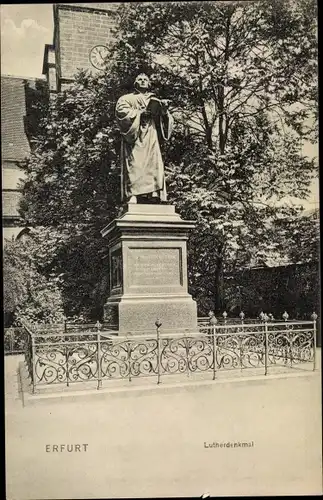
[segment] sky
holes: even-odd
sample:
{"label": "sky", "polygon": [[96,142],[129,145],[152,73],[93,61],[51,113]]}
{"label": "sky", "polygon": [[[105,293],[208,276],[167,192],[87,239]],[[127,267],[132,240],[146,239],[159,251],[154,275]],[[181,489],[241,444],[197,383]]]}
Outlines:
{"label": "sky", "polygon": [[[32,77],[42,77],[42,71],[44,48],[45,44],[49,44],[53,43],[53,4],[5,4],[1,6],[1,74],[7,74],[15,76]],[[319,195],[318,181],[314,181],[312,185],[312,194],[311,199],[306,202],[306,208],[313,208],[318,205]],[[318,148],[308,143],[303,145],[303,153],[310,156],[318,156]],[[296,202],[300,200],[291,200]]]}
{"label": "sky", "polygon": [[44,48],[45,44],[51,44],[53,41],[53,8],[52,4],[6,4],[1,6],[1,74],[8,74],[16,76],[33,77],[42,77],[42,71]]}

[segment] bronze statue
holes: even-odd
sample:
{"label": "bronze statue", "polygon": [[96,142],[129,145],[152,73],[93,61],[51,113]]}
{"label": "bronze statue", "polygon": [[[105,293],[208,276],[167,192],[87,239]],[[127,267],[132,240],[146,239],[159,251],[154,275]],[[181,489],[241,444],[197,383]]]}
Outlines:
{"label": "bronze statue", "polygon": [[150,90],[150,81],[147,75],[142,73],[138,75],[134,83],[134,92],[122,96],[118,101],[116,107],[116,118],[122,136],[121,155],[121,186],[122,200],[131,203],[137,203],[137,196],[144,195],[162,201],[166,201],[166,190],[164,168],[160,146],[161,142],[170,138],[173,125],[173,118],[168,109],[169,101],[159,99]]}

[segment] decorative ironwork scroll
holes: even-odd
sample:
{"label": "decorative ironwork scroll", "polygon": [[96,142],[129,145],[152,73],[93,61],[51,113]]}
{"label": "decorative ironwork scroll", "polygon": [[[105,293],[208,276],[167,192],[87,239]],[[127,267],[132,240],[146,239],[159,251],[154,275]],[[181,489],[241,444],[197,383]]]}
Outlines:
{"label": "decorative ironwork scroll", "polygon": [[255,368],[265,368],[265,375],[269,366],[284,366],[288,367],[308,363],[315,363],[315,329],[312,322],[285,322],[278,323],[265,323],[222,325],[217,324],[210,326],[202,324],[199,332],[183,334],[168,332],[163,334],[157,325],[157,336],[153,334],[123,337],[115,335],[101,334],[98,326],[96,332],[92,329],[73,333],[33,333],[28,330],[26,342],[25,359],[33,385],[64,384],[68,385],[76,382],[97,381],[100,388],[102,380],[121,379],[156,376],[160,382],[160,376],[186,373],[191,374],[212,371],[214,377],[215,371]]}

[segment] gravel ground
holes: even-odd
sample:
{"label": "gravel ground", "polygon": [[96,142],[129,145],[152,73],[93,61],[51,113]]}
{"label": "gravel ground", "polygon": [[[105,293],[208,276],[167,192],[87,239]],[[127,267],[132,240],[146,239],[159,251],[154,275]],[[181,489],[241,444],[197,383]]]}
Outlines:
{"label": "gravel ground", "polygon": [[[144,394],[132,394],[88,402],[68,401],[23,407],[20,399],[17,372],[20,356],[7,356],[5,361],[6,419],[6,483],[8,500],[47,499],[74,499],[132,497],[201,496],[204,492],[214,496],[252,495],[306,495],[322,493],[321,382],[320,372],[300,377],[260,380],[255,383],[206,385],[166,392],[148,391]],[[250,447],[212,447],[227,442],[232,443],[250,442]],[[57,452],[52,446],[65,444],[65,450]],[[72,453],[66,450],[67,445],[74,445]]]}

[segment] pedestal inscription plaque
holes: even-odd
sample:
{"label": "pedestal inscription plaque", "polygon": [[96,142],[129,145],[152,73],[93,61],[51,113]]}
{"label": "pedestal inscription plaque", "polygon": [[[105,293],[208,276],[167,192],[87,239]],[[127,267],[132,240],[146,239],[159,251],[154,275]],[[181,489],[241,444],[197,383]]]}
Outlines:
{"label": "pedestal inscription plaque", "polygon": [[136,287],[145,286],[153,286],[157,287],[182,285],[181,248],[128,248],[129,287],[136,286]]}

